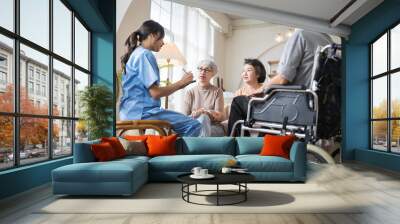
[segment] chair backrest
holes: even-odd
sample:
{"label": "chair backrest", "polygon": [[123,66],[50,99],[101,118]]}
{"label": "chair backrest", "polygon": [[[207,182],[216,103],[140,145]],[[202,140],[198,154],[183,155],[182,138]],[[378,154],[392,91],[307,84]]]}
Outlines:
{"label": "chair backrest", "polygon": [[318,98],[319,118],[318,116],[317,137],[319,139],[326,139],[340,135],[341,131],[341,57],[338,50],[342,49],[340,45],[333,44],[320,49],[319,53],[313,81],[311,88],[317,94]]}

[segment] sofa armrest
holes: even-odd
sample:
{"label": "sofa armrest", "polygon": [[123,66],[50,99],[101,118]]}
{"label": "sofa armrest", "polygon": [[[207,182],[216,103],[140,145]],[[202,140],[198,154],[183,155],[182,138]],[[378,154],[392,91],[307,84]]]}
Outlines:
{"label": "sofa armrest", "polygon": [[91,150],[91,145],[100,143],[100,140],[96,140],[92,141],[79,143],[75,143],[74,147],[73,158],[73,163],[78,163],[95,162],[96,160]]}
{"label": "sofa armrest", "polygon": [[292,146],[290,152],[290,159],[293,163],[294,169],[293,173],[293,177],[295,181],[305,181],[306,179],[307,166],[306,151],[307,150],[306,143],[298,141],[295,141]]}

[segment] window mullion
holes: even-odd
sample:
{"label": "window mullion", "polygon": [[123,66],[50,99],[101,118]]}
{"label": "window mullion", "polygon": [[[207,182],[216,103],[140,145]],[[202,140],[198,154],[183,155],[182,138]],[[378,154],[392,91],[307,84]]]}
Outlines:
{"label": "window mullion", "polygon": [[[19,105],[20,93],[20,42],[18,38],[14,38],[14,63],[13,67],[14,75],[14,112],[19,115],[20,109]],[[14,166],[19,166],[20,162],[19,147],[20,143],[19,139],[20,133],[20,118],[14,115],[14,130],[13,128],[14,134],[13,136],[14,140]],[[18,36],[20,32],[20,0],[14,0],[14,30]]]}
{"label": "window mullion", "polygon": [[[48,87],[49,108],[48,112],[50,117],[48,120],[48,145],[49,159],[53,159],[53,118],[52,120],[53,112],[53,94],[51,94],[53,89],[53,59],[52,55],[49,55],[49,61],[48,82],[49,84]],[[49,48],[50,52],[53,52],[53,0],[49,0]]]}
{"label": "window mullion", "polygon": [[[392,108],[391,89],[391,81],[392,77],[390,73],[388,74],[387,75],[387,90],[388,90],[387,94],[388,102],[387,106],[388,114],[388,118],[392,118]],[[387,58],[386,71],[389,71],[390,69],[390,29],[387,33],[387,52],[386,50]],[[391,136],[392,121],[390,120],[388,120],[388,128],[387,132],[388,138],[388,149],[387,147],[388,152],[391,152],[392,150],[392,134]]]}
{"label": "window mullion", "polygon": [[[71,68],[71,94],[72,92],[71,99],[71,117],[75,118],[75,18],[75,12],[73,11],[72,10],[71,19],[72,26],[71,31],[72,29],[71,36],[72,34],[71,43],[72,48],[71,51],[71,56],[73,66]],[[72,125],[71,140],[71,144],[72,156],[74,152],[75,135],[75,131],[76,121],[73,120],[71,125]]]}

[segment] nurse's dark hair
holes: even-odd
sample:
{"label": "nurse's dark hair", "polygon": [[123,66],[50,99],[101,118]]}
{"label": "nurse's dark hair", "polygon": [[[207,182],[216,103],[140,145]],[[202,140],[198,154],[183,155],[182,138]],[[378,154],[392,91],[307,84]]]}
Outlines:
{"label": "nurse's dark hair", "polygon": [[252,65],[254,67],[256,74],[257,76],[258,74],[257,82],[259,83],[263,83],[265,81],[266,77],[266,70],[262,62],[257,59],[245,59],[244,62],[244,64]]}
{"label": "nurse's dark hair", "polygon": [[125,44],[126,50],[125,54],[121,57],[121,66],[125,72],[125,67],[127,63],[132,52],[135,50],[139,43],[137,42],[141,42],[146,39],[151,34],[159,35],[158,36],[158,38],[161,39],[163,38],[165,34],[164,29],[160,24],[152,20],[148,20],[144,22],[143,23],[143,24],[126,39]]}

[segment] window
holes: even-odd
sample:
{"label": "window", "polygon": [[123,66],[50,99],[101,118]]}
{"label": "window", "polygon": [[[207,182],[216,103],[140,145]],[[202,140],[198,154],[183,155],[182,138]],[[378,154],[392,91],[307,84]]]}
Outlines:
{"label": "window", "polygon": [[36,93],[35,91],[36,95],[40,95],[40,84],[36,84]]}
{"label": "window", "polygon": [[22,36],[43,47],[49,49],[49,13],[44,13],[49,11],[49,0],[34,0],[36,1],[28,0],[20,0],[20,31]]}
{"label": "window", "polygon": [[76,17],[75,19],[75,60],[76,64],[77,64],[86,69],[89,69],[89,33],[85,27],[83,25]]}
{"label": "window", "polygon": [[371,60],[371,76],[370,74],[371,96],[371,149],[395,153],[400,153],[400,93],[398,89],[400,85],[400,62],[399,58],[400,54],[400,24],[386,31],[386,32],[370,44]]}
{"label": "window", "polygon": [[4,72],[0,70],[0,84],[2,85],[6,85],[7,83],[7,74]]}
{"label": "window", "polygon": [[34,78],[34,71],[32,70],[34,70],[32,66],[29,66],[28,75],[30,80],[33,80]]}
{"label": "window", "polygon": [[[73,151],[73,145],[77,135],[83,140],[87,139],[87,133],[85,125],[76,128],[79,118],[79,113],[73,112],[78,109],[74,107],[79,99],[78,93],[81,87],[90,85],[90,32],[87,27],[78,17],[65,0],[59,0],[0,0],[0,125],[0,170],[8,169],[70,155]],[[19,87],[15,88],[15,78],[17,78]],[[1,83],[6,83],[6,88],[1,89]],[[14,134],[14,129],[20,130]],[[20,22],[14,24],[14,20]],[[14,95],[20,97],[14,99]],[[15,94],[16,89],[20,92]],[[16,62],[14,58],[20,59]],[[79,89],[70,88],[74,86]]]}
{"label": "window", "polygon": [[13,3],[14,5],[14,0],[1,0],[0,3],[0,26],[11,31],[15,30],[14,29],[13,19],[14,17],[14,12],[13,7],[14,9]]}
{"label": "window", "polygon": [[42,85],[42,91],[41,92],[42,96],[46,97],[46,86]]}
{"label": "window", "polygon": [[33,94],[34,92],[34,85],[32,81],[29,81],[28,84],[28,92],[29,94]]}
{"label": "window", "polygon": [[[217,28],[212,24],[214,24],[204,11],[200,9],[186,6],[166,0],[151,0],[151,19],[152,19],[160,23],[165,29],[165,42],[173,41],[182,52],[187,61],[187,70],[195,71],[198,61],[204,59],[214,59],[214,44],[212,43],[214,40],[214,32]],[[183,96],[181,90],[169,97],[170,109],[176,109],[182,106],[177,104],[183,100],[176,99]],[[174,76],[171,81],[175,82],[181,78],[181,67],[175,66],[173,71]],[[161,69],[160,72],[161,80],[166,80],[168,69]]]}

